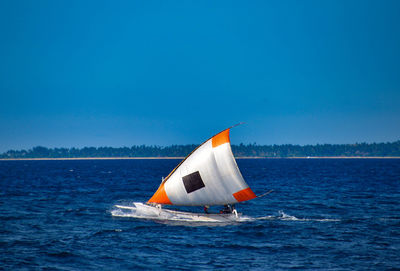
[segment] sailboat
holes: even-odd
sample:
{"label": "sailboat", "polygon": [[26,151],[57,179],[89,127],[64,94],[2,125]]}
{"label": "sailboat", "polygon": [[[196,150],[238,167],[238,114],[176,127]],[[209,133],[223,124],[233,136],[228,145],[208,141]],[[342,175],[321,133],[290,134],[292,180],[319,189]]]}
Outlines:
{"label": "sailboat", "polygon": [[[134,203],[135,207],[130,207],[118,205],[116,206],[123,209],[133,209],[137,212],[137,217],[144,218],[183,221],[208,222],[238,221],[242,215],[238,213],[234,207],[235,204],[257,198],[256,195],[245,181],[238,167],[231,148],[229,135],[230,129],[240,124],[238,124],[216,134],[201,144],[176,166],[168,176],[164,178],[153,196],[145,203]],[[164,208],[165,205],[176,206],[205,206],[205,213],[194,213],[172,210]],[[225,206],[225,212],[211,214],[207,212],[207,207],[217,205]]]}

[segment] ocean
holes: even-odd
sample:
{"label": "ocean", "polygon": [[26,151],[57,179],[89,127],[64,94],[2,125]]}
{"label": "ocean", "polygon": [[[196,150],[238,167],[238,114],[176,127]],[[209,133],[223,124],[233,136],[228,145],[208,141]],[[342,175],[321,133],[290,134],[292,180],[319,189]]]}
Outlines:
{"label": "ocean", "polygon": [[[148,201],[157,188],[163,176],[167,176],[180,160],[67,160],[45,161],[0,161],[0,269],[7,270],[242,270],[400,270],[400,159],[238,159],[237,163],[246,181],[257,195],[273,189],[271,194],[236,206],[238,211],[254,219],[244,222],[225,225],[178,225],[134,218],[113,216],[114,205]],[[192,207],[191,211],[203,212],[201,207]],[[212,207],[211,211],[219,212],[217,207]]]}

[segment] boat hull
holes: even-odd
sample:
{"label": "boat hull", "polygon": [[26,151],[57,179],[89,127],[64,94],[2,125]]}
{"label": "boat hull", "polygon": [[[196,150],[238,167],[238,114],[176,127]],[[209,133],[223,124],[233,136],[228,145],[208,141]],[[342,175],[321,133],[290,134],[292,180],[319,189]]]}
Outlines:
{"label": "boat hull", "polygon": [[143,219],[158,220],[162,221],[191,222],[216,223],[224,223],[241,222],[241,214],[217,214],[195,213],[187,212],[165,209],[160,206],[149,205],[143,203],[135,202],[133,206],[114,205],[116,206],[114,207],[124,210],[128,211],[129,215],[123,215],[123,213],[119,216],[128,216]]}

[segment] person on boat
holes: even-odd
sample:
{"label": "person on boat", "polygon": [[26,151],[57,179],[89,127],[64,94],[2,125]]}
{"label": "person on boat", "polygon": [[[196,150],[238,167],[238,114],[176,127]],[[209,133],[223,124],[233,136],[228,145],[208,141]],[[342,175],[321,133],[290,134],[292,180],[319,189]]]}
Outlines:
{"label": "person on boat", "polygon": [[228,214],[232,213],[232,209],[230,205],[224,205],[224,208],[219,212],[222,214]]}
{"label": "person on boat", "polygon": [[207,214],[209,214],[209,210],[208,212],[209,206],[205,205],[204,208],[204,212]]}

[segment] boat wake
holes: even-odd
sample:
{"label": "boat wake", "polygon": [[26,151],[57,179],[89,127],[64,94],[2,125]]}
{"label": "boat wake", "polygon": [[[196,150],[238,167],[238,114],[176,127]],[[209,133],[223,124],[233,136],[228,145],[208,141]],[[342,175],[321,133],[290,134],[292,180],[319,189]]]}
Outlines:
{"label": "boat wake", "polygon": [[293,221],[308,221],[327,222],[335,222],[340,221],[340,219],[336,219],[324,218],[320,219],[316,218],[298,218],[294,216],[288,215],[281,210],[279,211],[278,212],[278,216],[268,216],[258,217],[254,219],[257,220],[274,220]]}
{"label": "boat wake", "polygon": [[299,218],[287,214],[282,211],[279,211],[278,216],[272,216],[252,217],[241,214],[211,214],[195,213],[171,210],[158,207],[137,202],[134,202],[133,205],[114,205],[114,207],[111,211],[112,216],[117,217],[135,218],[138,219],[151,220],[160,223],[172,225],[206,226],[214,226],[229,225],[262,220],[272,220],[295,221],[311,221],[328,222],[341,221],[338,219],[317,219]]}

